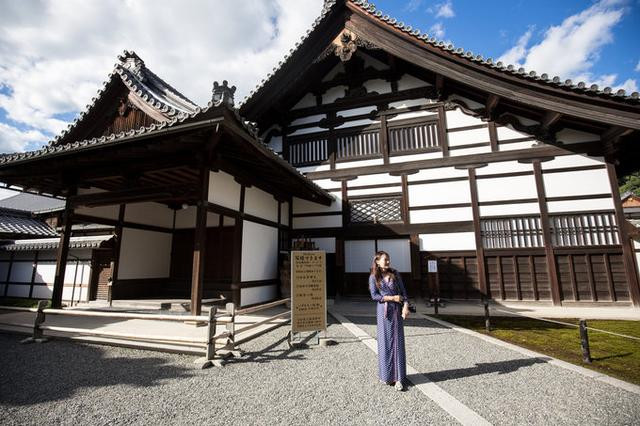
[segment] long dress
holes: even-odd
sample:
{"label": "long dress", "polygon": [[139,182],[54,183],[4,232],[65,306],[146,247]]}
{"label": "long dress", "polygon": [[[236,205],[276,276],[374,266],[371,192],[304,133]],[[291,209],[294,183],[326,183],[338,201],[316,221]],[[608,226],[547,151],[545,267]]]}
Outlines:
{"label": "long dress", "polygon": [[401,295],[404,300],[408,300],[407,293],[399,273],[393,278],[382,280],[380,289],[377,288],[374,274],[369,277],[369,287],[372,299],[377,302],[377,341],[379,376],[380,380],[389,383],[398,381],[403,382],[406,376],[406,360],[402,313],[403,304],[394,302],[384,302],[382,297],[387,296]]}

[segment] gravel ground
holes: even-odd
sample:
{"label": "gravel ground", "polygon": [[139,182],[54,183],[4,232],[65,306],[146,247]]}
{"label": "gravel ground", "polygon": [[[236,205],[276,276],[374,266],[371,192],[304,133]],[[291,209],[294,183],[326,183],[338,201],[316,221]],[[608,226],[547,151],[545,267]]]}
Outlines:
{"label": "gravel ground", "polygon": [[322,348],[311,344],[308,349],[289,350],[286,341],[287,327],[281,327],[241,346],[248,353],[242,359],[230,362],[222,369],[197,370],[192,363],[196,357],[60,341],[43,344],[19,345],[20,336],[0,334],[0,369],[0,424],[95,424],[99,425],[136,424],[311,424],[457,424],[455,420],[415,388],[400,393],[376,380],[376,355],[341,326],[332,322],[327,334],[339,342],[337,346]]}
{"label": "gravel ground", "polygon": [[[547,363],[492,344],[471,336],[446,328],[427,320],[413,317],[405,321],[407,363],[425,375],[443,389],[493,424],[575,424],[583,425],[640,424],[640,396]],[[376,333],[375,317],[350,316],[351,321],[373,337]]]}

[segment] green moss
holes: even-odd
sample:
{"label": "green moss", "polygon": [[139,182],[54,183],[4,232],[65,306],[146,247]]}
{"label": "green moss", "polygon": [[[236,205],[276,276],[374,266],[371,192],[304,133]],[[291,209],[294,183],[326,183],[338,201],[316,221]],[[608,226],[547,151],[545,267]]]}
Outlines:
{"label": "green moss", "polygon": [[[0,298],[0,306],[26,307],[33,308],[37,307],[39,300],[34,299],[12,298]],[[50,300],[46,307],[49,308],[51,305]]]}
{"label": "green moss", "polygon": [[[484,326],[484,317],[476,317],[440,315],[436,317],[455,324],[499,339],[520,346],[636,384],[640,385],[640,341],[611,335],[590,330],[588,335],[593,362],[589,365],[583,362],[578,328],[526,318],[491,317],[492,332],[486,333]],[[604,320],[588,320],[586,324],[590,327],[640,338],[640,321]],[[562,319],[563,322],[578,324],[578,319]]]}

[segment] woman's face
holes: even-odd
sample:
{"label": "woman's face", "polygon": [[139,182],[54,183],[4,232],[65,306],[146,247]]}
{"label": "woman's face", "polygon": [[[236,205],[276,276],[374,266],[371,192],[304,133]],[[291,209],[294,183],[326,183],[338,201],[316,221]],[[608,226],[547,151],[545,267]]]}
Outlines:
{"label": "woman's face", "polygon": [[384,270],[389,268],[390,262],[390,260],[388,256],[386,255],[382,255],[376,262],[379,267]]}

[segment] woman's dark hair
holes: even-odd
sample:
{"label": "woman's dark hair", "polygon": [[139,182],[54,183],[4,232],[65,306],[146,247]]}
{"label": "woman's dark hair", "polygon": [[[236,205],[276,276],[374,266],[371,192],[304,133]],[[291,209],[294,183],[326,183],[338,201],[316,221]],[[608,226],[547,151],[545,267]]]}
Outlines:
{"label": "woman's dark hair", "polygon": [[[376,262],[385,254],[390,260],[390,257],[387,252],[383,251],[376,252],[371,265],[370,273],[375,277],[376,282],[376,286],[379,290],[381,287],[381,283],[383,278],[381,269]],[[395,279],[397,272],[395,269],[389,267],[388,272],[394,276],[394,280]]]}

